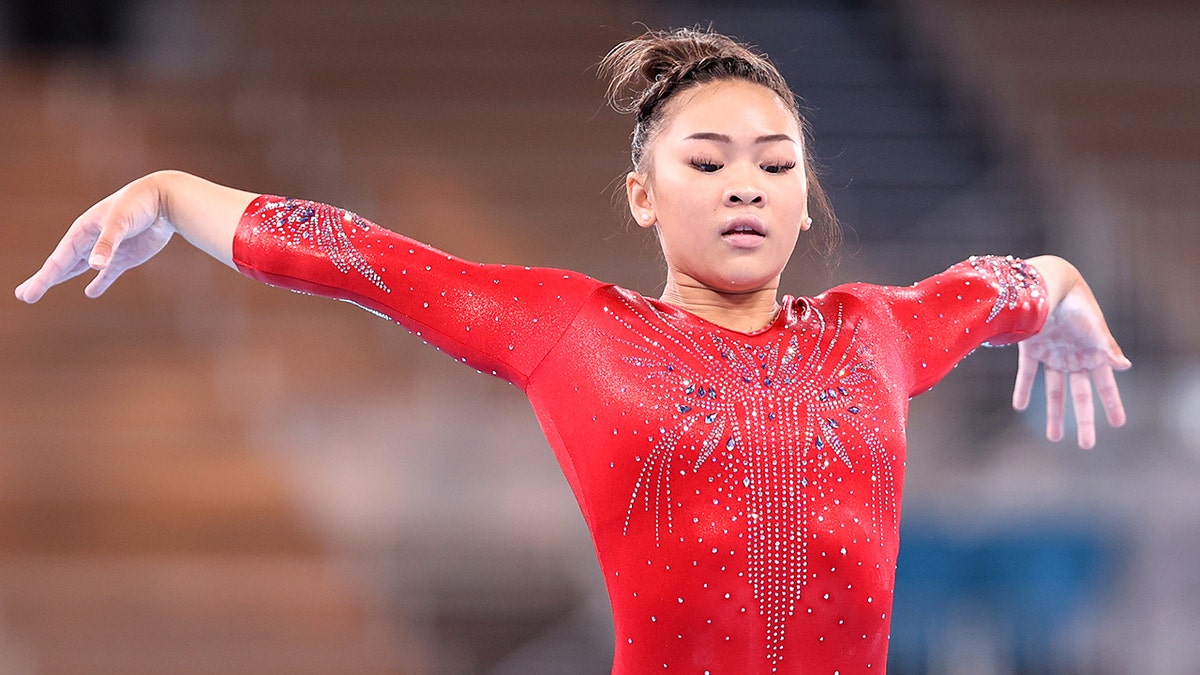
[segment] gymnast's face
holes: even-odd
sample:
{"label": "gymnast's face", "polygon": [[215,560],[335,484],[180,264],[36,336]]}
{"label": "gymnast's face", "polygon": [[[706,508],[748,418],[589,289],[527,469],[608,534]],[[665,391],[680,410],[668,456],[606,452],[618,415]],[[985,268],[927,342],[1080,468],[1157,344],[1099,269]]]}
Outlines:
{"label": "gymnast's face", "polygon": [[646,173],[632,172],[626,179],[632,217],[643,227],[656,227],[668,269],[668,283],[714,290],[723,293],[747,293],[778,287],[780,276],[793,251],[800,232],[807,229],[807,181],[804,175],[802,137],[795,114],[767,87],[739,80],[723,80],[692,87],[668,102],[663,123],[647,148]]}

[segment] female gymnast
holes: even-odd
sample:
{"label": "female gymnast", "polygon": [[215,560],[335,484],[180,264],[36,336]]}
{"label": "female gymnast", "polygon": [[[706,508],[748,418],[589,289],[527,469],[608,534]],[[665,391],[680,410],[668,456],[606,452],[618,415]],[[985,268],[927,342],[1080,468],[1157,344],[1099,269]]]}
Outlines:
{"label": "female gymnast", "polygon": [[898,542],[908,400],[928,388],[979,345],[1020,342],[1013,406],[1024,409],[1040,362],[1045,368],[1049,439],[1061,439],[1067,388],[1073,401],[1080,447],[1094,445],[1093,382],[1109,422],[1118,427],[1125,417],[1112,371],[1129,368],[1087,285],[1073,266],[1059,258],[975,257],[906,288],[849,283],[813,297],[779,296],[780,275],[800,238],[836,236],[836,225],[808,155],[807,130],[792,92],[766,56],[717,33],[687,29],[647,34],[617,46],[602,62],[615,108],[636,116],[626,194],[634,221],[656,230],[666,264],[665,289],[658,300],[569,271],[464,262],[333,206],[230,189],[177,171],[157,172],[134,181],[81,214],[39,271],[16,289],[17,298],[33,304],[51,287],[92,269],[99,272],[84,291],[98,297],[125,271],[153,257],[176,232],[202,251],[258,280],[302,292],[348,300],[392,319],[457,359],[512,382],[526,393],[590,528],[615,620],[615,673],[871,673],[885,670]]}

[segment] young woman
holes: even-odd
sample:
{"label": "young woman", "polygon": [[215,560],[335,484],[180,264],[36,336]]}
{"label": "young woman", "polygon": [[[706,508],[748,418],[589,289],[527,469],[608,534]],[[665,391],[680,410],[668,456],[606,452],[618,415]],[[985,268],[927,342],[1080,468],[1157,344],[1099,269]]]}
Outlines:
{"label": "young woman", "polygon": [[51,287],[93,268],[99,272],[85,292],[98,297],[126,270],[154,256],[176,232],[208,254],[254,278],[300,291],[349,300],[395,320],[465,363],[512,381],[527,394],[591,530],[616,621],[616,673],[871,673],[885,670],[898,537],[908,399],[931,386],[976,346],[1021,341],[1014,406],[1024,409],[1039,363],[1045,364],[1049,438],[1060,439],[1068,380],[1083,448],[1094,444],[1093,381],[1111,425],[1125,422],[1112,370],[1129,368],[1083,278],[1061,258],[973,258],[908,288],[849,284],[807,299],[778,294],[779,277],[800,238],[836,235],[835,225],[807,153],[805,126],[787,84],[766,58],[719,34],[683,30],[648,34],[614,48],[604,63],[617,109],[634,113],[633,168],[625,181],[633,220],[658,232],[667,268],[666,289],[658,300],[563,270],[469,263],[425,246],[332,206],[229,189],[180,172],[159,172],[134,181],[80,215],[41,270],[16,289],[17,298],[34,303]]}

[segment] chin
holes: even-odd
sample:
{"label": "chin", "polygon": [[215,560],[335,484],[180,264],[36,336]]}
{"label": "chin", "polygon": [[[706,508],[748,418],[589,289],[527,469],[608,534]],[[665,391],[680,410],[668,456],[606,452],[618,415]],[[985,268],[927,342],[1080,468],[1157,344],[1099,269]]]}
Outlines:
{"label": "chin", "polygon": [[765,278],[758,276],[751,277],[737,276],[728,276],[720,279],[715,279],[706,284],[715,291],[732,294],[755,292],[772,286],[772,284],[778,277]]}

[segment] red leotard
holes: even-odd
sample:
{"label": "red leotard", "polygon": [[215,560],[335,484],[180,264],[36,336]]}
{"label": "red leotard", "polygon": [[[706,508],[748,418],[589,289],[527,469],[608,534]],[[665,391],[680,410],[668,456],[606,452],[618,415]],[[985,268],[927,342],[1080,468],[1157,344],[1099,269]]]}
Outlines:
{"label": "red leotard", "polygon": [[351,301],[400,323],[453,357],[512,382],[524,390],[577,498],[592,535],[614,614],[616,637],[614,673],[871,673],[885,670],[897,550],[908,399],[933,385],[979,344],[1012,342],[1037,332],[1046,316],[1045,289],[1036,270],[1019,259],[976,257],[910,287],[842,285],[814,298],[786,298],[772,324],[751,334],[728,330],[673,306],[569,271],[467,263],[327,205],[263,196],[249,205],[234,242],[234,259],[244,274],[274,285]]}

